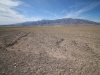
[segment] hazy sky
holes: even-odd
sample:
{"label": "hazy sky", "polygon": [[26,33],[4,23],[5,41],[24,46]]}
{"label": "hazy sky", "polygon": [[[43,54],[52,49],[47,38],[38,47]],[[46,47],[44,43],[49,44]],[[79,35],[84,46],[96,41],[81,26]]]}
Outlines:
{"label": "hazy sky", "polygon": [[100,0],[0,0],[0,25],[5,24],[9,24],[22,22],[29,21],[35,21],[45,19],[52,19],[69,18],[75,18],[86,19],[98,22],[100,22]]}

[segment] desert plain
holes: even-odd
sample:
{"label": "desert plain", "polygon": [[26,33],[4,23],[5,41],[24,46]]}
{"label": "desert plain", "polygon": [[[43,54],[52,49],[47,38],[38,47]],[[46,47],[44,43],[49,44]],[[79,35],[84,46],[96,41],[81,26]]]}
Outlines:
{"label": "desert plain", "polygon": [[55,27],[49,26],[50,27],[45,26],[43,27],[1,27],[0,30],[0,75],[100,75],[100,26],[53,26]]}

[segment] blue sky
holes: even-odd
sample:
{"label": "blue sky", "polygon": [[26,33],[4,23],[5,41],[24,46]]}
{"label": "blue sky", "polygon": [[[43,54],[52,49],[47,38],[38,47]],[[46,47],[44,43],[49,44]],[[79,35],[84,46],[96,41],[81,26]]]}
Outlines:
{"label": "blue sky", "polygon": [[23,22],[28,21],[35,21],[45,19],[49,19],[49,20],[53,19],[70,18],[77,18],[90,20],[98,22],[100,22],[100,0],[0,0],[0,25],[6,24],[10,24]]}

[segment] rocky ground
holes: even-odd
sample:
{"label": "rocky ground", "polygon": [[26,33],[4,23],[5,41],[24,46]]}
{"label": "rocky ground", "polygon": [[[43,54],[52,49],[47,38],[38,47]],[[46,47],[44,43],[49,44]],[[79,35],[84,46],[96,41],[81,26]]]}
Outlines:
{"label": "rocky ground", "polygon": [[41,28],[37,27],[39,28],[27,28],[23,30],[19,29],[11,30],[2,29],[0,32],[0,75],[100,75],[100,27],[89,27],[89,29],[86,27],[68,27],[70,28],[64,27],[65,28],[59,27],[51,27],[53,28],[45,27]]}

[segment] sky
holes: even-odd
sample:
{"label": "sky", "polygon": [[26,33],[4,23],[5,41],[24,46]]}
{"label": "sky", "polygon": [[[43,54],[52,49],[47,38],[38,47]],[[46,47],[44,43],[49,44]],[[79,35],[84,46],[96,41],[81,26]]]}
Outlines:
{"label": "sky", "polygon": [[17,23],[29,21],[36,21],[45,19],[47,20],[51,20],[65,18],[76,18],[89,20],[97,22],[100,22],[100,0],[0,0],[0,25],[12,24]]}

